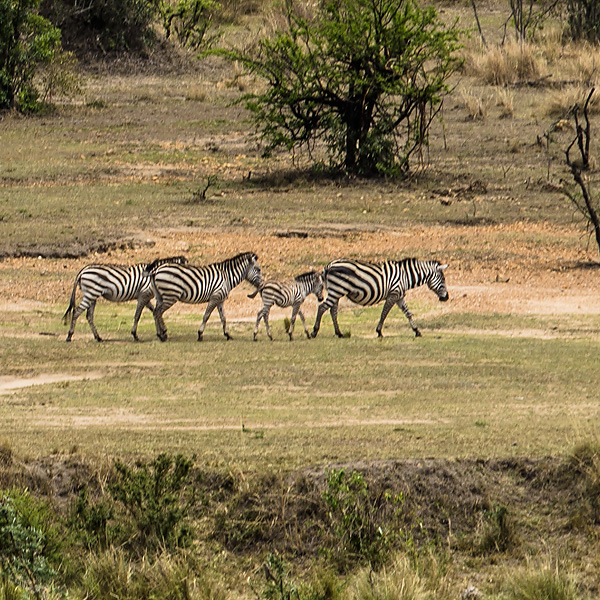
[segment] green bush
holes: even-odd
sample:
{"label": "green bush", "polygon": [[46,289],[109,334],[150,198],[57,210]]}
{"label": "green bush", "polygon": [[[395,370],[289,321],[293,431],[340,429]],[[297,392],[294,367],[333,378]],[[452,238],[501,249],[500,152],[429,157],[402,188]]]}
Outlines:
{"label": "green bush", "polygon": [[0,494],[0,573],[2,577],[2,589],[5,597],[18,597],[18,586],[32,592],[36,597],[40,597],[42,589],[56,578],[62,559],[61,544],[54,514],[45,503],[33,498],[25,491],[14,490]]}
{"label": "green bush", "polygon": [[45,65],[50,65],[61,53],[61,34],[59,29],[55,27],[46,19],[38,14],[39,0],[0,0],[0,109],[14,108],[25,113],[38,111],[43,105],[43,100],[34,80],[37,72]]}
{"label": "green bush", "polygon": [[190,513],[196,502],[196,495],[191,480],[193,461],[180,455],[173,457],[166,454],[161,454],[150,463],[138,462],[132,466],[116,461],[107,489],[109,494],[92,500],[87,489],[81,491],[73,509],[72,524],[79,532],[87,549],[96,548],[107,549],[114,545],[119,545],[139,556],[156,554],[165,549],[186,547],[193,538]]}
{"label": "green bush", "polygon": [[327,506],[329,519],[336,540],[335,553],[340,563],[365,560],[374,568],[380,567],[386,560],[392,547],[399,537],[400,531],[396,526],[397,511],[401,508],[403,500],[401,496],[393,496],[385,491],[372,498],[364,477],[357,471],[347,472],[343,469],[329,471],[327,482],[327,488],[323,495]]}

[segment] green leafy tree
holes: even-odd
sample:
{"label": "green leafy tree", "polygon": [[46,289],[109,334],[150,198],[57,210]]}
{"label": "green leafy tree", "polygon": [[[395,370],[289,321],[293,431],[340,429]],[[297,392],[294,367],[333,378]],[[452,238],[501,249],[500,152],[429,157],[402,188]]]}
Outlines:
{"label": "green leafy tree", "polygon": [[40,93],[34,82],[34,77],[40,68],[51,63],[61,52],[61,34],[59,29],[55,27],[46,19],[37,13],[40,0],[0,0],[0,109],[16,108],[23,112],[31,112],[41,108]]}
{"label": "green leafy tree", "polygon": [[420,8],[414,0],[321,0],[312,19],[300,16],[289,3],[287,7],[285,30],[277,32],[271,39],[262,39],[252,51],[224,51],[230,59],[242,62],[251,72],[264,78],[269,83],[264,92],[248,95],[245,99],[268,150],[281,146],[291,150],[306,146],[310,152],[318,141],[325,140],[331,165],[356,175],[393,174],[408,170],[410,157],[426,143],[429,127],[449,89],[448,80],[462,63],[456,55],[459,31],[454,27],[444,28],[433,7]]}

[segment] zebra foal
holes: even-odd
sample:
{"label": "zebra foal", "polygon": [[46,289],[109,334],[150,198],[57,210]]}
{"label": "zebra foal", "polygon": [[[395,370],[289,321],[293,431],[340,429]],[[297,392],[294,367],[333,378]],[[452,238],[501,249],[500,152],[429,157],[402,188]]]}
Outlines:
{"label": "zebra foal", "polygon": [[299,315],[303,324],[306,335],[310,338],[303,313],[300,308],[307,296],[314,292],[319,302],[323,302],[323,279],[321,274],[314,271],[310,271],[296,277],[293,281],[283,282],[268,280],[261,287],[247,297],[253,298],[260,292],[264,306],[258,311],[254,334],[254,338],[256,342],[260,320],[264,319],[268,337],[273,341],[268,320],[270,311],[274,304],[283,308],[292,306],[291,322],[287,331],[291,342],[292,339],[296,316]]}
{"label": "zebra foal", "polygon": [[204,329],[213,309],[218,308],[225,338],[232,339],[227,329],[223,305],[232,289],[245,280],[258,288],[262,283],[262,275],[255,253],[246,252],[218,263],[200,267],[188,265],[164,264],[156,266],[152,265],[147,269],[150,275],[152,288],[157,301],[154,314],[157,335],[161,341],[167,340],[167,331],[163,318],[164,312],[179,301],[191,304],[208,303],[202,322],[198,331],[198,341],[202,341]]}
{"label": "zebra foal", "polygon": [[[153,294],[150,284],[150,279],[146,271],[149,263],[141,263],[132,266],[103,264],[92,264],[84,266],[77,275],[74,283],[69,305],[63,317],[63,321],[66,325],[70,314],[71,322],[66,341],[70,342],[72,338],[78,317],[85,311],[88,322],[95,338],[99,342],[103,341],[94,325],[94,313],[97,299],[101,297],[113,302],[125,302],[138,299],[131,335],[138,341],[137,326],[144,307],[148,307],[149,311],[154,311],[151,301]],[[151,264],[173,263],[184,264],[188,261],[182,256],[158,259]],[[75,300],[78,286],[81,290],[83,297],[77,308]]]}
{"label": "zebra foal", "polygon": [[377,264],[345,259],[334,260],[325,267],[323,274],[325,286],[328,294],[326,300],[319,305],[312,333],[313,338],[317,336],[323,314],[329,310],[331,315],[336,335],[342,337],[337,318],[339,299],[346,295],[352,302],[365,306],[373,305],[385,301],[379,322],[376,328],[378,337],[382,337],[383,324],[391,308],[396,304],[404,313],[417,337],[421,337],[421,333],[413,320],[413,316],[406,305],[405,295],[408,290],[425,284],[437,295],[440,301],[445,302],[449,297],[445,282],[444,271],[448,265],[442,265],[437,261],[424,261],[410,258],[399,261],[387,261]]}

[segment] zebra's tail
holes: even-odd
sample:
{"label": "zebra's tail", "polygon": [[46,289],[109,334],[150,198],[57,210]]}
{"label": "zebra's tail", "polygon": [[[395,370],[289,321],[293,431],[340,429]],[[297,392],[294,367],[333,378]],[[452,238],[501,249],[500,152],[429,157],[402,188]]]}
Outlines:
{"label": "zebra's tail", "polygon": [[257,286],[255,291],[247,295],[248,298],[254,298],[260,293],[261,293],[264,287],[264,284],[260,284],[262,285]]}
{"label": "zebra's tail", "polygon": [[72,313],[75,307],[75,302],[76,292],[80,277],[79,273],[76,278],[74,283],[72,292],[69,305],[62,319],[64,325],[67,325],[69,315]]}

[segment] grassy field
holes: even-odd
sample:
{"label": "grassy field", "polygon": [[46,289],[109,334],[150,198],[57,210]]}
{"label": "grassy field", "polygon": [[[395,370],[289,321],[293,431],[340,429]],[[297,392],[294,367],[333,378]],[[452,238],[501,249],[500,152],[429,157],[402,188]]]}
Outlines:
{"label": "grassy field", "polygon": [[[1,116],[0,128],[0,480],[11,481],[5,470],[23,468],[28,486],[66,504],[78,494],[80,468],[102,488],[104,468],[116,459],[149,461],[162,452],[193,456],[197,466],[224,485],[206,484],[206,511],[196,522],[204,536],[195,559],[232,593],[201,598],[267,598],[247,585],[257,578],[268,552],[282,548],[300,577],[324,558],[310,534],[319,514],[306,510],[323,499],[309,494],[335,466],[356,469],[406,495],[421,576],[427,570],[420,560],[434,548],[439,561],[434,598],[457,598],[473,582],[491,598],[518,598],[505,590],[520,571],[566,574],[580,585],[582,599],[599,593],[598,502],[594,480],[584,486],[570,460],[575,447],[596,447],[599,439],[600,283],[597,252],[561,189],[567,182],[563,151],[573,137],[572,125],[553,109],[591,82],[584,63],[597,55],[588,48],[563,47],[547,32],[532,50],[538,67],[528,82],[489,85],[481,66],[486,55],[473,38],[465,41],[467,63],[433,128],[424,161],[407,181],[334,179],[306,171],[306,158],[280,154],[263,159],[244,108],[230,103],[256,83],[214,59],[163,70],[154,65],[126,64],[84,72],[85,94],[40,117]],[[137,344],[129,334],[135,306],[98,302],[95,322],[106,343],[96,344],[82,315],[70,345],[61,321],[79,268],[91,262],[133,263],[181,253],[198,265],[211,262],[253,249],[267,277],[290,277],[341,256],[373,260],[414,256],[450,263],[446,275],[451,301],[441,305],[428,290],[411,291],[406,299],[424,336],[416,340],[400,310],[391,311],[381,341],[374,335],[381,308],[360,309],[346,301],[341,303],[340,326],[350,337],[335,339],[328,314],[316,340],[305,339],[299,321],[291,344],[283,328],[288,311],[273,310],[271,320],[276,341],[269,342],[262,326],[257,343],[251,337],[260,301],[247,299],[248,284],[238,287],[225,305],[233,341],[225,341],[215,312],[200,344],[195,335],[204,307],[176,306],[165,314],[170,340],[158,342],[150,313],[143,314]],[[519,540],[507,549],[480,553],[480,540],[499,509],[507,506]],[[490,40],[501,37],[505,8],[491,3],[480,16]],[[242,550],[224,538],[223,514],[230,515],[231,527],[256,540]],[[473,15],[462,5],[443,5],[443,17],[473,28]],[[60,472],[71,485],[65,499],[47,481]],[[313,297],[304,310],[311,328],[316,306]],[[248,36],[253,18],[231,31]],[[43,470],[43,486],[33,475]]]}
{"label": "grassy field", "polygon": [[[152,456],[162,451],[194,453],[207,465],[222,468],[233,465],[243,470],[286,469],[372,459],[559,455],[598,433],[597,355],[600,342],[597,332],[598,317],[508,317],[500,315],[459,314],[422,320],[423,339],[414,339],[401,313],[389,319],[384,340],[375,339],[376,309],[342,313],[342,329],[352,332],[350,338],[337,340],[327,319],[317,340],[307,340],[298,329],[295,342],[288,342],[281,322],[275,321],[276,341],[252,342],[252,323],[242,321],[232,324],[233,342],[224,340],[217,321],[208,329],[204,343],[196,343],[194,323],[189,313],[167,315],[171,338],[164,344],[155,339],[150,318],[144,318],[140,344],[129,340],[131,308],[111,306],[96,318],[100,332],[110,332],[106,344],[94,343],[83,318],[73,342],[65,345],[57,311],[47,308],[14,312],[3,320],[1,358],[4,374],[27,384],[27,378],[61,377],[65,380],[3,391],[0,414],[14,451],[27,456],[76,452],[94,456]],[[426,309],[424,302],[414,305],[416,314]]]}

